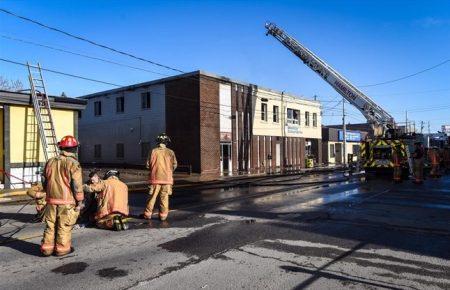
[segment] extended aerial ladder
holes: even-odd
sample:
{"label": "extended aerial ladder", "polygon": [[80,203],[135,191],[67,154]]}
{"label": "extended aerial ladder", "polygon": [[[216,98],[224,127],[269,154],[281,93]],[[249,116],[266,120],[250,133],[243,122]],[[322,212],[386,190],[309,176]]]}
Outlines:
{"label": "extended aerial ladder", "polygon": [[44,153],[45,161],[58,154],[58,148],[57,141],[53,119],[51,109],[50,101],[48,96],[46,90],[41,67],[39,63],[35,66],[27,63],[31,93],[31,97],[34,109],[34,113],[37,123],[43,151]]}
{"label": "extended aerial ladder", "polygon": [[395,147],[400,146],[407,157],[409,170],[411,174],[412,166],[408,146],[398,137],[396,125],[393,117],[340,74],[308,49],[273,23],[266,23],[267,35],[271,35],[274,37],[293,53],[330,85],[351,104],[357,108],[362,113],[374,130],[374,135],[376,139],[369,142],[363,142],[361,148],[361,155],[365,168],[377,169],[382,168],[392,168],[391,154]]}
{"label": "extended aerial ladder", "polygon": [[389,129],[395,128],[394,120],[392,116],[375,103],[372,99],[367,96],[335,70],[304,46],[273,23],[267,23],[265,26],[267,30],[267,35],[272,35],[293,53],[298,57],[329,84],[350,103],[356,107],[373,127],[375,136],[381,136],[387,133]]}

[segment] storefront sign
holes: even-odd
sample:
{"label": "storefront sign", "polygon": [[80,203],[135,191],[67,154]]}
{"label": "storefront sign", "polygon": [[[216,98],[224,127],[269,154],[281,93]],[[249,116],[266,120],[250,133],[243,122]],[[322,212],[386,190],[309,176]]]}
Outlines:
{"label": "storefront sign", "polygon": [[225,142],[230,142],[232,141],[231,132],[220,132],[220,141]]}
{"label": "storefront sign", "polygon": [[[361,137],[361,133],[357,131],[346,131],[346,141],[349,142],[360,142],[362,138]],[[343,130],[339,130],[338,133],[338,141],[343,141]]]}
{"label": "storefront sign", "polygon": [[286,125],[286,133],[299,134],[301,134],[300,128],[298,126],[294,126]]}

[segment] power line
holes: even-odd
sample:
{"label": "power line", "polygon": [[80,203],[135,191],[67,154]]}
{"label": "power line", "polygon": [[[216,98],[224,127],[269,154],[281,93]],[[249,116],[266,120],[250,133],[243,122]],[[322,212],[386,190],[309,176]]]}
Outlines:
{"label": "power line", "polygon": [[[72,74],[54,70],[53,69],[43,68],[41,67],[42,70],[45,71],[53,73],[62,75],[76,78],[94,82],[105,84],[118,87],[122,87],[124,85],[120,85],[104,81],[94,79],[77,75]],[[0,61],[6,62],[27,67],[27,64],[14,61],[5,59],[4,58],[0,58]]]}
{"label": "power line", "polygon": [[360,87],[370,87],[382,85],[392,83],[399,81],[418,75],[436,68],[450,62],[450,59],[448,59],[430,67],[414,73],[401,77],[395,79],[382,82],[373,84],[363,85],[358,86]]}
{"label": "power line", "polygon": [[157,74],[159,75],[168,77],[170,75],[146,69],[139,67],[129,65],[98,57],[93,56],[86,54],[79,53],[64,49],[51,46],[50,45],[42,44],[30,41],[12,37],[4,35],[0,35],[2,38],[18,42],[20,42],[36,46],[42,47],[53,50],[70,54],[90,59],[101,61],[107,63],[116,65],[133,69],[147,72]]}
{"label": "power line", "polygon": [[0,8],[0,12],[2,12],[23,20],[27,21],[45,28],[65,35],[79,40],[114,52],[123,55],[142,61],[170,70],[175,71],[179,73],[185,73],[184,71],[150,60],[132,54],[121,50],[117,49],[111,47],[88,39],[62,30],[45,24],[36,20],[31,19],[17,14],[2,8]]}

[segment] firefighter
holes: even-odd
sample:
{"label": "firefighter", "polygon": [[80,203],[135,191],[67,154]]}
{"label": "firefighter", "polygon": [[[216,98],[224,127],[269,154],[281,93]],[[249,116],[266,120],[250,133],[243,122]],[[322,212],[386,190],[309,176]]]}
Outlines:
{"label": "firefighter", "polygon": [[46,193],[42,185],[42,183],[34,183],[27,191],[27,195],[34,199],[36,204],[36,213],[34,222],[35,221],[42,221],[44,215],[46,203]]}
{"label": "firefighter", "polygon": [[169,197],[172,193],[173,177],[173,172],[177,166],[177,161],[174,152],[166,147],[171,140],[164,132],[156,138],[157,147],[152,150],[149,155],[147,161],[147,167],[150,171],[149,181],[150,185],[149,196],[144,213],[142,217],[146,219],[151,219],[154,206],[159,195],[159,217],[161,221],[166,220],[169,212]]}
{"label": "firefighter", "polygon": [[126,184],[119,180],[120,172],[116,170],[110,170],[105,173],[104,179],[84,186],[84,191],[95,195],[95,198],[97,202],[97,210],[95,214],[95,220],[97,227],[104,229],[113,229],[119,231],[128,229],[128,226],[125,221],[124,218],[129,215],[128,197],[128,188]]}
{"label": "firefighter", "polygon": [[84,193],[83,195],[82,172],[80,165],[76,158],[78,146],[78,141],[72,136],[64,136],[58,144],[60,151],[60,155],[52,158],[47,161],[44,170],[45,180],[44,187],[46,190],[46,200],[47,204],[45,209],[44,218],[46,226],[44,232],[41,247],[41,251],[45,256],[49,256],[54,253],[58,256],[62,256],[70,253],[74,250],[71,246],[71,232],[83,205]]}
{"label": "firefighter", "polygon": [[414,173],[414,183],[419,184],[423,183],[423,178],[424,158],[424,149],[421,142],[415,142],[415,150],[412,155],[414,163],[413,165]]}
{"label": "firefighter", "polygon": [[95,224],[95,214],[97,210],[96,194],[90,190],[87,190],[89,185],[93,185],[99,183],[101,179],[100,179],[98,170],[94,169],[89,172],[89,179],[87,183],[83,188],[84,192],[84,209],[80,212],[80,216],[78,220],[78,224],[75,227],[81,228]]}
{"label": "firefighter", "polygon": [[438,149],[437,147],[433,147],[428,149],[428,156],[431,164],[430,177],[437,178],[441,177],[440,176],[440,167],[439,169],[440,158],[439,154]]}
{"label": "firefighter", "polygon": [[394,182],[401,182],[402,180],[402,167],[401,167],[403,159],[401,148],[401,147],[402,146],[397,144],[394,149],[393,152],[392,156],[393,164],[393,178]]}

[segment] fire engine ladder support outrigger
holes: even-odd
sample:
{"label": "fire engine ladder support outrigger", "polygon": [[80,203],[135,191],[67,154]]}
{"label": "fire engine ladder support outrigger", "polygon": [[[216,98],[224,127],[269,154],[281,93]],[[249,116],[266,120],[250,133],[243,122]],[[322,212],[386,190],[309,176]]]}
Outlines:
{"label": "fire engine ladder support outrigger", "polygon": [[387,129],[395,127],[394,120],[390,114],[384,110],[341,75],[312,52],[282,30],[273,23],[267,23],[265,26],[267,30],[267,35],[272,35],[314,71],[318,74],[328,83],[341,95],[361,112],[373,127],[376,136],[381,136],[385,133]]}
{"label": "fire engine ladder support outrigger", "polygon": [[41,141],[46,162],[50,158],[58,154],[57,138],[56,137],[49,98],[47,94],[42,74],[42,70],[39,63],[35,66],[27,63],[31,93],[35,116],[39,130],[39,134]]}

